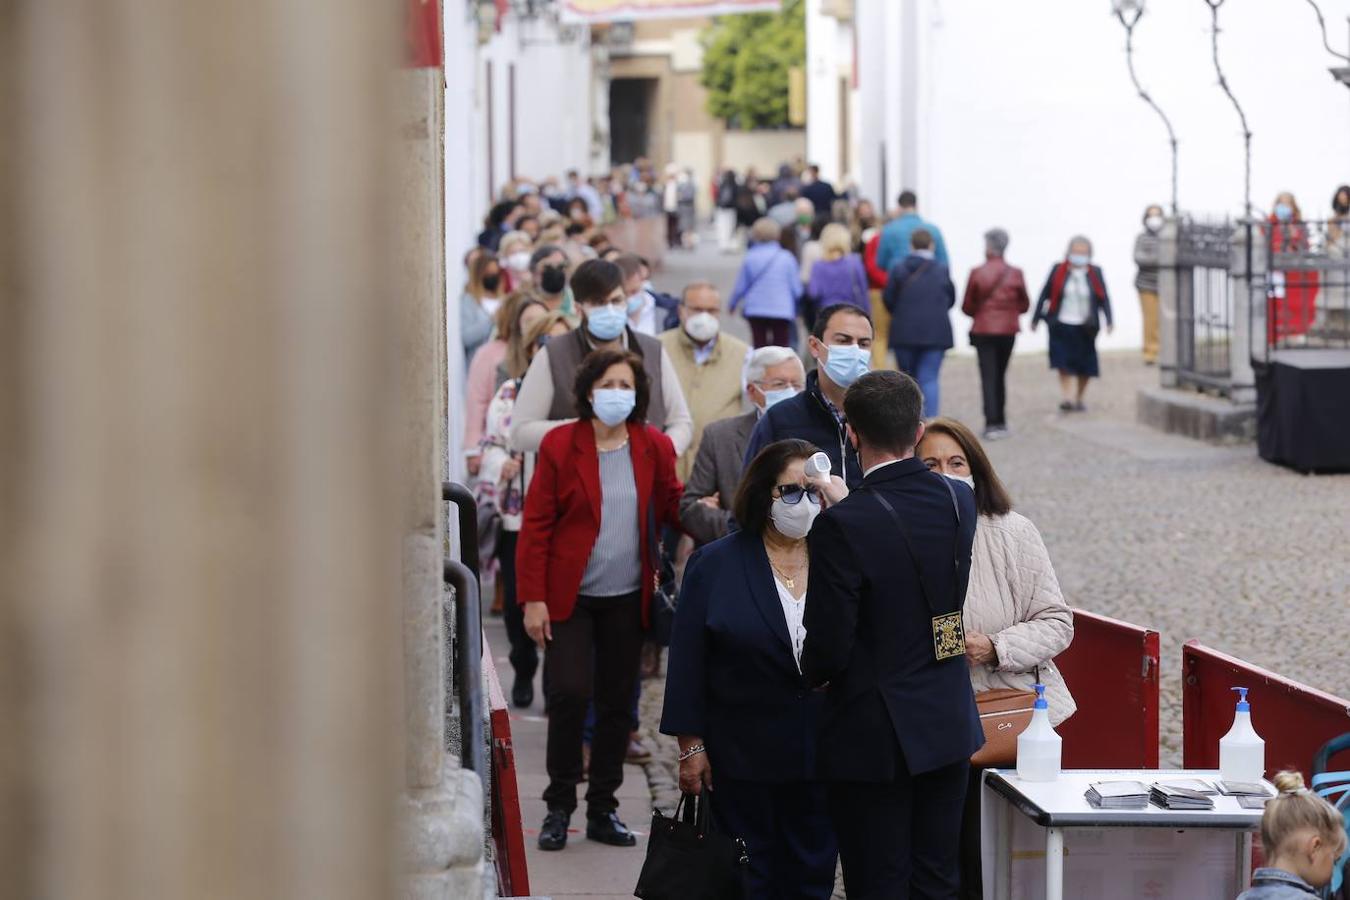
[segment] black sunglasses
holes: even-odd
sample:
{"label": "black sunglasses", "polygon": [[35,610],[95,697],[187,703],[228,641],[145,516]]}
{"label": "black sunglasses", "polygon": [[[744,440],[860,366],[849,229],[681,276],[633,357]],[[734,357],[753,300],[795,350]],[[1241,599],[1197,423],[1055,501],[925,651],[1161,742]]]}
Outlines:
{"label": "black sunglasses", "polygon": [[796,505],[802,500],[803,496],[810,496],[812,502],[819,504],[819,498],[820,492],[818,486],[812,484],[804,487],[797,484],[783,484],[777,486],[780,497],[786,505]]}

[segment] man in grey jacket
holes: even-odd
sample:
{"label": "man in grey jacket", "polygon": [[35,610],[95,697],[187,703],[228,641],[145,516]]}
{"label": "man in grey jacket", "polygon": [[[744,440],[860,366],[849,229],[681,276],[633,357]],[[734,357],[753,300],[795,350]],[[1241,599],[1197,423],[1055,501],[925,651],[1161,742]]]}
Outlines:
{"label": "man in grey jacket", "polygon": [[605,260],[587,260],[576,269],[571,281],[574,300],[583,318],[582,325],[573,332],[555,339],[536,353],[520,387],[513,410],[510,440],[515,452],[537,452],[544,435],[554,428],[576,419],[571,386],[579,363],[591,351],[602,348],[626,348],[641,355],[652,384],[647,422],[670,437],[677,455],[684,452],[692,440],[692,421],[675,368],[658,340],[628,328],[627,300],[619,267]]}
{"label": "man in grey jacket", "polygon": [[805,374],[800,358],[788,347],[766,346],[756,350],[749,356],[746,371],[746,394],[754,408],[750,412],[712,422],[705,428],[680,506],[681,523],[700,545],[708,543],[728,534],[734,497],[741,478],[744,454],[754,427],[763,411],[774,402],[797,394],[804,388]]}

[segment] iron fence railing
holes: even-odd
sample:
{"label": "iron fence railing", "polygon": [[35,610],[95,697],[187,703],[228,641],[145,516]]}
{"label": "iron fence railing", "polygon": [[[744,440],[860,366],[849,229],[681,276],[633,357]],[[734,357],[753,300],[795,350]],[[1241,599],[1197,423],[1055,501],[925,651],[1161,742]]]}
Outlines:
{"label": "iron fence railing", "polygon": [[1232,280],[1230,276],[1234,227],[1231,222],[1204,223],[1184,219],[1178,224],[1176,263],[1177,305],[1177,379],[1180,384],[1227,394],[1232,382],[1231,350],[1235,309]]}
{"label": "iron fence railing", "polygon": [[[483,639],[479,585],[477,506],[472,493],[464,485],[445,481],[442,486],[443,501],[454,504],[457,508],[462,560],[444,559],[444,581],[454,589],[453,628],[449,619],[445,622],[446,642],[447,689],[445,699],[446,737],[447,749],[458,750],[462,766],[486,778],[487,773],[484,767],[484,713],[482,679],[482,653]],[[458,747],[452,746],[456,729],[458,733]]]}
{"label": "iron fence railing", "polygon": [[1264,353],[1256,356],[1259,361],[1268,361],[1271,352],[1304,349],[1350,349],[1350,218],[1340,220],[1257,223],[1258,237],[1266,256],[1266,274],[1261,287],[1265,334]]}

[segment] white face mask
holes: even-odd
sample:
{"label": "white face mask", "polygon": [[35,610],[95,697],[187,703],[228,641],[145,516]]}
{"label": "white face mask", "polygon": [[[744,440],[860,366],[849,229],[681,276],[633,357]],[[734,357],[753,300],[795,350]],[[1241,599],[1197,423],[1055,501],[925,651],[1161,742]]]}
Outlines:
{"label": "white face mask", "polygon": [[774,526],[783,536],[793,540],[805,538],[820,510],[819,501],[812,495],[808,494],[796,504],[788,504],[780,498],[774,500],[771,508],[770,517]]}
{"label": "white face mask", "polygon": [[699,312],[689,317],[684,324],[685,331],[693,340],[699,343],[705,343],[713,339],[719,332],[720,324],[717,317],[707,312]]}
{"label": "white face mask", "polygon": [[506,263],[508,267],[516,271],[523,272],[529,268],[531,254],[524,251],[518,251],[508,255],[506,259]]}
{"label": "white face mask", "polygon": [[947,474],[945,477],[965,484],[974,490],[975,484],[973,476],[969,474],[965,475],[957,475]]}

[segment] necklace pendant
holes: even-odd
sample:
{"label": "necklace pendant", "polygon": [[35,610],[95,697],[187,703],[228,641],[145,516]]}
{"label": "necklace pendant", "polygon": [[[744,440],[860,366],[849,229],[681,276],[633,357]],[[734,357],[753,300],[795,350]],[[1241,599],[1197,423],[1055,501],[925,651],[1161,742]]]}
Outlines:
{"label": "necklace pendant", "polygon": [[784,582],[787,588],[791,589],[795,589],[795,583],[794,579],[790,578],[785,578]]}

